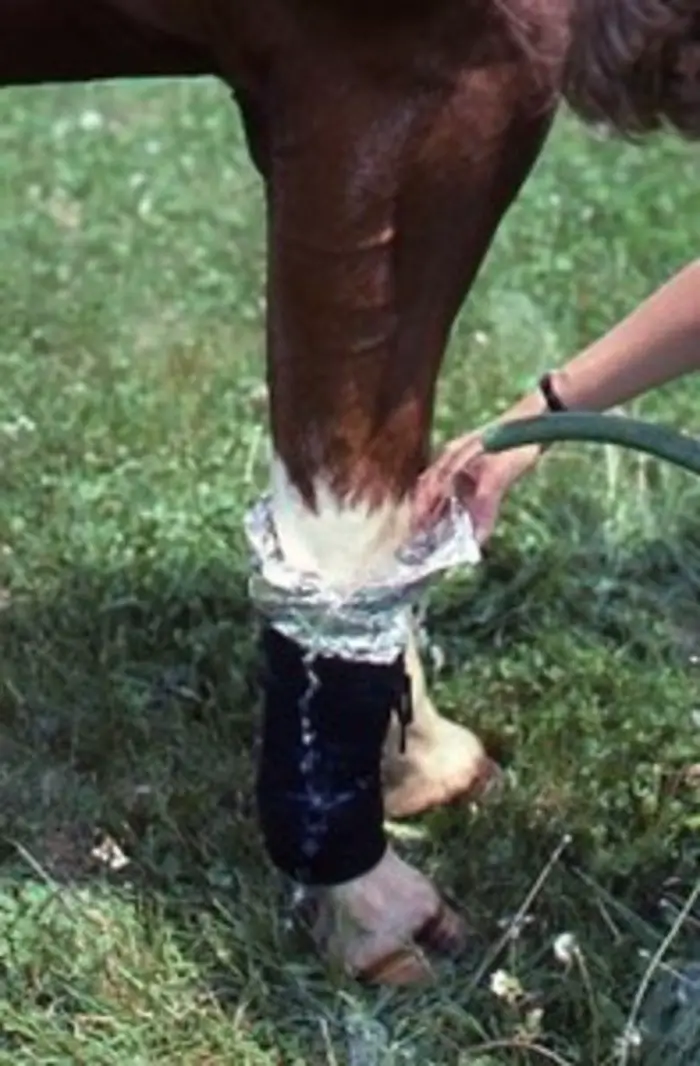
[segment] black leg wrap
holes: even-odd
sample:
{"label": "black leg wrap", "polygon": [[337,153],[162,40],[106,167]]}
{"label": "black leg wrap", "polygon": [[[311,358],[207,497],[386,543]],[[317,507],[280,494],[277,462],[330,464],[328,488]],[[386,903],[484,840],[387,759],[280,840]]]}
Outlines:
{"label": "black leg wrap", "polygon": [[303,648],[268,626],[261,637],[265,662],[263,739],[257,783],[258,810],[266,847],[273,863],[300,884],[335,886],[369,872],[381,859],[386,849],[380,770],[382,749],[393,708],[406,708],[406,694],[410,689],[402,657],[389,666],[350,662],[337,658],[315,658],[307,665]]}

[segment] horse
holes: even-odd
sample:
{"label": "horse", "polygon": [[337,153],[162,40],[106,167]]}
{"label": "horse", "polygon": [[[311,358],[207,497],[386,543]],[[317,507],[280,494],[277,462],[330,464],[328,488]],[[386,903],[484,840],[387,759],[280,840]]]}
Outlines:
{"label": "horse", "polygon": [[[255,515],[261,625],[263,720],[256,795],[264,845],[273,865],[304,893],[311,932],[320,952],[358,980],[401,986],[432,977],[431,953],[460,953],[467,942],[465,920],[424,873],[401,859],[386,837],[383,819],[415,815],[459,797],[481,795],[497,771],[475,734],[438,714],[425,685],[412,610],[387,610],[389,576],[411,533],[411,496],[428,460],[435,388],[450,331],[500,224],[545,145],[558,104],[556,56],[563,54],[567,26],[561,0],[281,0],[0,0],[0,84],[4,86],[127,78],[214,76],[226,82],[239,108],[250,156],[264,183],[268,224],[266,358],[273,461],[268,495]],[[355,605],[330,627],[312,607],[320,602]]]}

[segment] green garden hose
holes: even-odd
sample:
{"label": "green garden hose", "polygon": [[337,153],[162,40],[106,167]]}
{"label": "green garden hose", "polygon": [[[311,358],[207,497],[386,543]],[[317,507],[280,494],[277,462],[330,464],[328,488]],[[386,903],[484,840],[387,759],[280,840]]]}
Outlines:
{"label": "green garden hose", "polygon": [[587,412],[567,412],[551,414],[499,424],[483,432],[483,445],[486,452],[498,452],[533,444],[546,444],[558,442],[587,442],[616,445],[645,452],[700,476],[700,440],[666,427],[627,417]]}

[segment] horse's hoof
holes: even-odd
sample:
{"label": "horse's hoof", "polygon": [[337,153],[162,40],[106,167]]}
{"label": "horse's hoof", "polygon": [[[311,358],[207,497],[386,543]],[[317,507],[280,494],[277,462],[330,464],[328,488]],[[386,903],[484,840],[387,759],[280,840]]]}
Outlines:
{"label": "horse's hoof", "polygon": [[428,879],[398,858],[390,849],[377,868],[353,882],[336,888],[317,891],[305,901],[304,917],[314,942],[321,955],[335,962],[351,976],[364,983],[395,985],[423,983],[435,976],[427,953],[455,957],[463,950],[467,936],[465,922],[439,895]]}
{"label": "horse's hoof", "polygon": [[416,947],[405,947],[396,950],[367,965],[353,975],[358,982],[365,984],[401,987],[426,983],[434,979],[434,971],[425,955]]}
{"label": "horse's hoof", "polygon": [[424,923],[413,936],[413,944],[396,950],[363,967],[355,976],[363,983],[403,986],[421,983],[434,979],[435,972],[426,955],[430,951],[442,956],[457,957],[464,949],[466,942],[466,927],[464,922],[446,903],[442,901],[436,913]]}
{"label": "horse's hoof", "polygon": [[444,725],[434,743],[429,745],[418,742],[403,756],[394,756],[386,767],[384,803],[386,816],[390,819],[398,819],[417,815],[433,808],[464,800],[471,802],[483,802],[494,797],[502,788],[504,779],[500,767],[487,756],[481,744],[473,734],[461,727],[443,720]]}
{"label": "horse's hoof", "polygon": [[467,929],[465,921],[444,901],[442,901],[434,915],[426,921],[414,936],[415,942],[423,948],[445,956],[456,957],[461,954],[466,945],[467,937]]}

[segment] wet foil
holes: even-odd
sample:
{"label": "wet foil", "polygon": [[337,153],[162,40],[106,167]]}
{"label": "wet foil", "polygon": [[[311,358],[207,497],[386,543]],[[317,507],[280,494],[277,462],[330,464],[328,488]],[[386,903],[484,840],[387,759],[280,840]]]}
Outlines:
{"label": "wet foil", "polygon": [[430,529],[416,534],[396,555],[391,570],[378,579],[360,587],[338,590],[331,588],[317,575],[300,571],[288,565],[282,555],[273,520],[271,497],[266,494],[245,516],[245,530],[252,552],[252,569],[249,590],[253,604],[270,625],[308,651],[310,656],[339,657],[347,660],[383,664],[391,663],[404,652],[415,624],[414,616],[424,603],[430,584],[441,574],[456,567],[477,565],[481,557],[469,514],[457,499],[453,499],[443,518]]}

